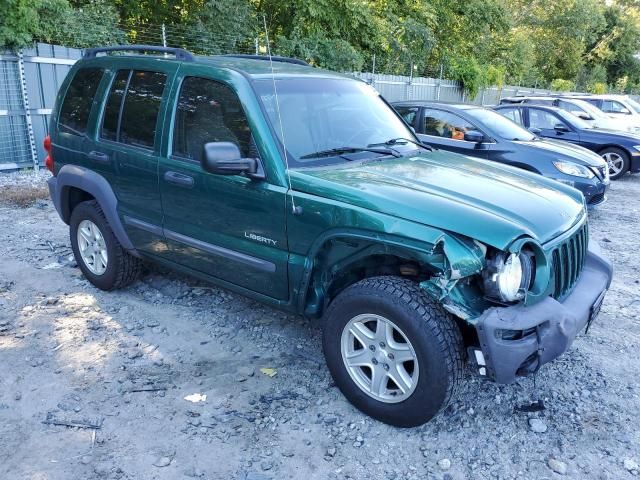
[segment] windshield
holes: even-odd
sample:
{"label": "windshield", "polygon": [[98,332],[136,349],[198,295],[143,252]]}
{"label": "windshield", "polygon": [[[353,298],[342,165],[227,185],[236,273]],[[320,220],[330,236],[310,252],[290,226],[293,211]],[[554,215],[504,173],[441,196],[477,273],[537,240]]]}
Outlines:
{"label": "windshield", "polygon": [[[573,99],[571,101],[566,103],[572,103],[595,119],[604,119],[608,118],[603,112],[593,105],[583,100]],[[573,113],[575,112],[569,108],[563,108]]]}
{"label": "windshield", "polygon": [[590,129],[594,127],[587,122],[565,110],[557,109],[557,114],[561,116],[563,120],[572,126],[578,129]]}
{"label": "windshield", "polygon": [[[276,87],[280,113],[279,119],[274,90],[272,78],[256,81],[256,89],[275,132],[282,142],[280,117],[290,167],[314,166],[340,163],[349,160],[342,151],[328,156],[327,150],[349,148],[363,148],[401,137],[416,141],[415,135],[389,106],[384,102],[373,88],[363,82],[347,79],[308,78],[276,79]],[[409,142],[397,142],[390,149],[406,154],[417,147]],[[358,153],[352,158],[370,158],[385,155],[371,150]],[[319,151],[326,154],[316,156]]]}
{"label": "windshield", "polygon": [[531,141],[535,139],[535,136],[525,129],[502,115],[491,110],[478,108],[466,110],[466,113],[477,121],[480,127],[489,131],[492,135],[508,140]]}
{"label": "windshield", "polygon": [[640,113],[640,103],[639,103],[631,98],[630,97],[626,97],[625,99],[625,103],[635,111],[635,113]]}

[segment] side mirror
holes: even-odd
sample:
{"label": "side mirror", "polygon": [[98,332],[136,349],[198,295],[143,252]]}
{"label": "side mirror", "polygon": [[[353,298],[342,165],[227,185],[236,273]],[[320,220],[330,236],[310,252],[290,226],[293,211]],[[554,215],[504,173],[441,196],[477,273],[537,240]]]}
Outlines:
{"label": "side mirror", "polygon": [[527,130],[534,135],[539,135],[542,131],[542,129],[534,127],[531,127]]}
{"label": "side mirror", "polygon": [[464,133],[464,140],[468,142],[477,143],[481,143],[485,140],[485,136],[480,132],[476,130],[471,130]]}
{"label": "side mirror", "polygon": [[258,178],[263,178],[258,173],[258,161],[254,158],[242,158],[241,152],[236,144],[231,142],[209,142],[204,145],[204,152],[201,164],[202,169],[212,174],[225,175],[239,175],[244,173],[251,177]]}
{"label": "side mirror", "polygon": [[569,129],[565,124],[561,123],[556,123],[558,124],[554,125],[554,130],[559,133],[565,132],[569,132]]}
{"label": "side mirror", "polygon": [[579,118],[589,121],[594,120],[594,119],[592,116],[585,112],[577,112],[576,115]]}

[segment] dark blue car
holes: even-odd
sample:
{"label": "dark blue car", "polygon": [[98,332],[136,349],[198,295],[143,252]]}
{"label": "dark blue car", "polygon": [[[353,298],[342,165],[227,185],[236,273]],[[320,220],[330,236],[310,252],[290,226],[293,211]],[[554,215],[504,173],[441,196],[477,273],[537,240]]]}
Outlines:
{"label": "dark blue car", "polygon": [[492,110],[476,106],[460,104],[448,104],[420,101],[393,103],[394,108],[414,129],[422,141],[436,148],[503,163],[538,173],[576,188],[582,192],[588,205],[593,206],[605,201],[605,193],[609,184],[608,170],[605,161],[597,155],[584,148],[560,142],[543,140]]}
{"label": "dark blue car", "polygon": [[610,176],[612,180],[618,179],[628,172],[640,172],[640,137],[633,134],[594,128],[583,120],[563,110],[549,106],[519,104],[495,107],[496,111],[544,138],[564,141],[587,148],[604,158],[608,163]]}

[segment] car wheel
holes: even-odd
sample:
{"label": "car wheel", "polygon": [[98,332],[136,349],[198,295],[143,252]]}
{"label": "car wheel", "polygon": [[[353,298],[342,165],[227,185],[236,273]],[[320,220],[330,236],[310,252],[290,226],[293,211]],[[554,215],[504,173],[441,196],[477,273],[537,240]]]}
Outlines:
{"label": "car wheel", "polygon": [[77,205],[72,212],[70,220],[70,238],[75,260],[86,278],[95,286],[103,290],[111,290],[123,287],[133,282],[139,275],[142,265],[139,259],[131,255],[121,246],[110,227],[102,210],[96,201],[86,201]]}
{"label": "car wheel", "polygon": [[629,156],[625,151],[614,147],[610,147],[601,151],[600,154],[607,163],[611,180],[616,180],[625,174],[628,170],[630,165]]}
{"label": "car wheel", "polygon": [[463,370],[463,348],[461,334],[453,318],[436,302],[427,297],[417,284],[407,279],[386,276],[366,279],[348,287],[333,300],[326,312],[323,328],[323,349],[329,369],[338,387],[349,401],[363,412],[383,422],[400,427],[418,426],[428,421],[447,405],[454,395]]}

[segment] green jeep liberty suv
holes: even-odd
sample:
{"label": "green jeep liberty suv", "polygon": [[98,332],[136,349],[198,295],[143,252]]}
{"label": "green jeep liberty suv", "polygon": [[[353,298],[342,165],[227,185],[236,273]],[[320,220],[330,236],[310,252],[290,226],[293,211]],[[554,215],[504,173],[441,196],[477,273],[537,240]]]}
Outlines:
{"label": "green jeep liberty suv", "polygon": [[[463,359],[470,357],[478,374],[505,384],[535,371],[567,350],[578,332],[595,318],[612,277],[612,267],[589,239],[585,205],[581,192],[533,173],[424,147],[394,110],[365,82],[311,67],[296,59],[242,56],[197,57],[184,50],[144,46],[91,48],[73,67],[59,92],[47,141],[50,194],[63,221],[69,224],[72,249],[83,274],[97,288],[109,290],[125,286],[136,278],[143,260],[158,262],[274,306],[323,320],[323,352],[336,385],[356,407],[379,420],[398,426],[416,426],[429,420],[450,401],[463,374]],[[131,51],[139,54],[113,55],[111,51]]]}

